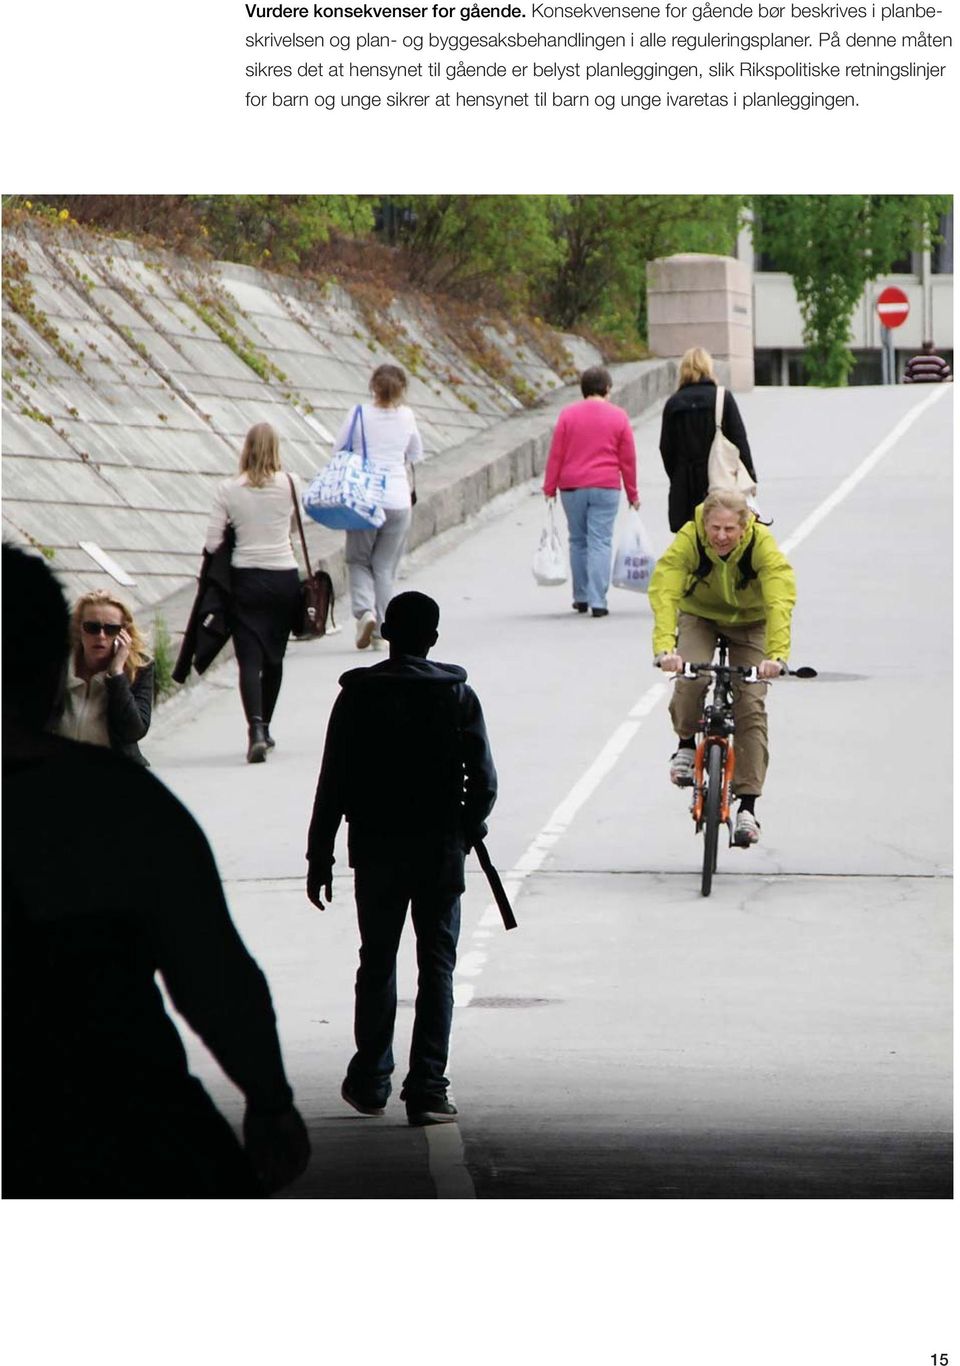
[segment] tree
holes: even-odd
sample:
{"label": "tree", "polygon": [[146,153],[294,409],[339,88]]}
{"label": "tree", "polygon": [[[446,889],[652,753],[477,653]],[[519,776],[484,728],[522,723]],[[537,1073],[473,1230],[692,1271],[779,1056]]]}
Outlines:
{"label": "tree", "polygon": [[926,248],[935,240],[939,219],[950,208],[949,196],[835,195],[753,196],[754,249],[771,257],[778,267],[792,276],[804,325],[805,367],[811,384],[826,386],[844,386],[855,361],[849,349],[851,318],[866,285],[891,269],[894,262],[908,252]]}
{"label": "tree", "polygon": [[373,198],[369,196],[341,195],[209,195],[191,197],[197,208],[212,251],[217,257],[254,264],[270,260],[280,263],[309,266],[313,253],[329,241],[332,234],[354,237],[367,235],[373,229]]}
{"label": "tree", "polygon": [[741,196],[639,195],[574,195],[556,203],[551,214],[553,231],[560,248],[559,259],[542,286],[544,315],[559,327],[572,327],[587,319],[636,327],[645,334],[646,262],[679,251],[732,253],[744,203]]}
{"label": "tree", "polygon": [[474,298],[486,294],[507,302],[525,302],[532,281],[540,277],[558,255],[558,247],[551,232],[550,207],[556,197],[535,195],[413,195],[391,197],[382,213],[389,222],[389,236],[407,252],[409,278],[416,285]]}

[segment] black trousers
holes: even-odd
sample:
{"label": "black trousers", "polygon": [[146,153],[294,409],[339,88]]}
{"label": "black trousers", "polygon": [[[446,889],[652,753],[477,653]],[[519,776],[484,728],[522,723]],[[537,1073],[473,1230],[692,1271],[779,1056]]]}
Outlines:
{"label": "black trousers", "polygon": [[282,683],[284,656],[299,596],[299,578],[297,570],[234,569],[232,573],[233,599],[231,623],[238,667],[241,699],[248,724],[256,717],[270,724]]}
{"label": "black trousers", "polygon": [[417,946],[418,983],[408,1071],[400,1097],[415,1102],[444,1098],[449,1082],[445,1075],[453,1008],[453,977],[460,924],[460,889],[452,885],[446,869],[387,860],[379,863],[355,867],[355,891],[361,942],[355,990],[355,1052],[346,1072],[353,1090],[373,1104],[384,1103],[389,1095],[394,1064],[393,1041],[397,1000],[396,959],[408,905],[411,911]]}

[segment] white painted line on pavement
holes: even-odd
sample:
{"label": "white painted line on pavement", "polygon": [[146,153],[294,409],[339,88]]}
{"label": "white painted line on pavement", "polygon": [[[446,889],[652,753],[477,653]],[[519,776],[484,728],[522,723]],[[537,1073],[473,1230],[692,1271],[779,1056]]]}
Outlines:
{"label": "white painted line on pavement", "polygon": [[[620,724],[594,761],[551,815],[512,869],[503,879],[506,893],[512,904],[519,895],[527,878],[540,869],[546,857],[629,745],[643,721],[667,691],[667,682],[659,681],[646,691],[628,713],[628,719]],[[458,961],[454,979],[455,1007],[462,1008],[469,1005],[475,993],[474,982],[458,980],[464,977],[477,978],[488,957],[487,946],[491,927],[500,923],[500,914],[495,902],[490,902],[483,911],[467,952]]]}
{"label": "white painted line on pavement", "polygon": [[476,1191],[464,1159],[464,1150],[458,1124],[454,1123],[425,1126],[424,1131],[427,1143],[429,1171],[438,1199],[476,1199]]}
{"label": "white painted line on pavement", "polygon": [[883,439],[814,511],[800,525],[791,536],[779,546],[782,551],[787,555],[800,544],[852,491],[928,408],[942,398],[949,385],[939,385],[933,393],[910,409]]}
{"label": "white painted line on pavement", "polygon": [[[634,737],[640,726],[666,692],[668,683],[659,681],[644,693],[630,711],[626,721],[619,725],[597,757],[553,813],[510,872],[503,877],[504,888],[511,903],[515,902],[529,876],[540,869],[547,855],[569,827],[580,810],[614,766]],[[912,426],[952,386],[938,386],[935,392],[912,407],[862,461],[780,546],[785,553],[792,551],[841,503]],[[475,979],[480,975],[488,957],[485,943],[490,937],[490,928],[500,923],[499,909],[490,901],[483,911],[471,939],[471,946],[458,963],[454,978],[455,1008],[463,1008],[469,1005],[475,994],[474,982],[457,980],[464,977]]]}

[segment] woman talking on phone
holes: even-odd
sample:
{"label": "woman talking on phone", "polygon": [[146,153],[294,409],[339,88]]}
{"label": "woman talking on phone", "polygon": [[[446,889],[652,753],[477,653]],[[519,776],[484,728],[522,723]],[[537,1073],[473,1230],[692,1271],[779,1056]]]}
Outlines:
{"label": "woman talking on phone", "polygon": [[71,655],[63,710],[57,731],[67,738],[108,747],[144,766],[148,765],[137,744],[149,732],[154,692],[154,666],[128,606],[101,589],[83,595],[75,605],[71,620]]}

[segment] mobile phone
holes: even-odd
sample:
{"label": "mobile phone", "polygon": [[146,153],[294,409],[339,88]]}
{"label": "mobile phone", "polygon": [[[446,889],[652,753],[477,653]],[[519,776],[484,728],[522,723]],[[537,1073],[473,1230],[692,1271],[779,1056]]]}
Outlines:
{"label": "mobile phone", "polygon": [[112,652],[115,655],[118,651],[120,647],[120,641],[119,636],[116,636],[113,641]]}

